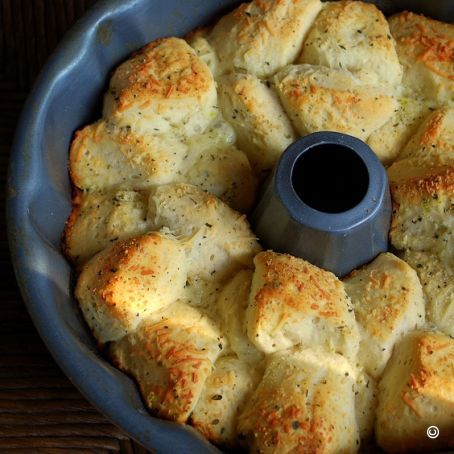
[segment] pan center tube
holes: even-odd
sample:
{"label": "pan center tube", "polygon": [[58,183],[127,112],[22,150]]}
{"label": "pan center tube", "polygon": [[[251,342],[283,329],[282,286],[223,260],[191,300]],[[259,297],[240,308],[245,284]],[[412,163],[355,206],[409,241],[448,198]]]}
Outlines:
{"label": "pan center tube", "polygon": [[260,200],[251,216],[252,224],[264,247],[298,256],[341,277],[349,273],[353,269],[374,259],[376,255],[388,249],[388,234],[391,217],[391,202],[386,171],[372,150],[361,140],[344,134],[332,132],[319,132],[307,136],[295,142],[286,149],[265,186]]}
{"label": "pan center tube", "polygon": [[318,211],[329,213],[341,213],[353,208],[360,203],[366,194],[369,183],[369,175],[366,166],[360,156],[349,148],[344,146],[333,144],[322,144],[311,148],[301,155],[296,161],[292,173],[292,182],[294,190],[303,203]]}

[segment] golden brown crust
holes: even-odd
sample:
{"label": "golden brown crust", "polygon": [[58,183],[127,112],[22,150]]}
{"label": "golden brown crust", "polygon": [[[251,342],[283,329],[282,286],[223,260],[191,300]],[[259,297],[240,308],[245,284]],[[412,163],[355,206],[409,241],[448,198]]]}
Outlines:
{"label": "golden brown crust", "polygon": [[171,137],[143,136],[133,133],[130,128],[117,127],[108,121],[101,120],[76,132],[75,137],[71,145],[69,163],[72,182],[79,188],[85,190],[101,190],[122,189],[129,190],[146,189],[155,184],[163,184],[185,178],[182,172],[183,161],[188,152],[187,146],[177,139]]}
{"label": "golden brown crust", "polygon": [[437,21],[409,12],[403,12],[390,18],[390,30],[397,43],[398,56],[404,68],[404,75],[403,82],[405,86],[425,97],[433,100],[441,105],[453,102],[454,82],[454,25]]}
{"label": "golden brown crust", "polygon": [[183,40],[178,38],[166,38],[151,42],[118,67],[113,74],[104,104],[104,116],[121,126],[130,128],[139,133],[169,133],[179,136],[190,136],[203,130],[210,122],[215,115],[216,93],[215,84],[210,69],[196,54],[194,50]]}
{"label": "golden brown crust", "polygon": [[441,194],[452,195],[454,192],[454,166],[443,165],[434,167],[418,165],[422,161],[408,159],[396,162],[387,170],[391,185],[391,189],[395,202],[400,203],[404,200],[411,202],[421,202],[426,199],[431,197],[435,199]]}
{"label": "golden brown crust", "polygon": [[329,354],[323,350],[317,350],[296,348],[273,354],[269,359],[264,376],[239,418],[238,427],[239,432],[248,444],[251,452],[270,453],[343,453],[354,452],[359,443],[358,432],[354,410],[354,393],[355,373],[342,355]]}
{"label": "golden brown crust", "polygon": [[176,303],[154,315],[154,319],[141,325],[135,332],[114,343],[109,350],[117,366],[133,375],[138,381],[142,392],[151,411],[161,417],[184,423],[197,403],[206,379],[211,372],[213,364],[226,344],[221,334],[213,323],[196,310],[183,303]]}
{"label": "golden brown crust", "polygon": [[425,303],[421,286],[415,271],[402,260],[390,253],[382,253],[371,263],[360,269],[356,270],[344,280],[346,290],[354,306],[356,319],[360,327],[361,339],[358,361],[373,378],[378,379],[390,357],[395,343],[408,332],[418,327],[422,327],[425,322]]}
{"label": "golden brown crust", "polygon": [[318,268],[303,260],[289,255],[268,251],[257,254],[254,261],[256,267],[253,279],[247,314],[248,336],[260,350],[269,353],[287,348],[300,343],[304,345],[319,345],[329,350],[340,352],[353,359],[358,351],[359,337],[350,301],[346,294],[342,284],[332,273]]}
{"label": "golden brown crust", "polygon": [[83,192],[77,189],[72,201],[73,209],[67,221],[62,242],[66,256],[75,264],[81,265],[98,252],[119,239],[123,239],[144,233],[149,229],[150,223],[147,218],[148,198],[148,193],[132,191],[113,191],[104,193],[96,192]]}
{"label": "golden brown crust", "polygon": [[298,132],[303,135],[319,131],[333,131],[346,133],[366,140],[373,131],[384,125],[391,116],[397,106],[396,101],[390,96],[383,94],[375,87],[369,84],[370,79],[362,75],[355,75],[345,70],[308,65],[304,64],[285,68],[275,76],[274,82],[284,107]]}
{"label": "golden brown crust", "polygon": [[74,226],[78,218],[80,211],[81,198],[83,193],[76,187],[74,187],[71,202],[72,209],[70,214],[65,223],[65,227],[61,239],[61,248],[65,256],[70,262],[74,264],[77,259],[70,251],[70,244],[73,240]]}
{"label": "golden brown crust", "polygon": [[388,170],[393,204],[393,214],[390,231],[390,238],[393,245],[399,249],[409,249],[417,251],[431,251],[437,254],[447,254],[452,256],[452,234],[454,226],[454,165],[431,165],[437,159],[433,158],[429,162],[424,158],[407,158],[394,163]]}
{"label": "golden brown crust", "polygon": [[454,163],[454,109],[446,107],[444,107],[429,114],[399,155],[397,159],[414,158],[423,158],[430,162],[447,163]]}
{"label": "golden brown crust", "polygon": [[[388,452],[414,452],[440,449],[451,445],[453,441],[454,401],[454,340],[439,333],[415,332],[402,341],[396,348],[379,385],[379,405],[377,411],[376,431],[378,444]],[[434,439],[429,438],[426,433],[428,427],[435,425],[439,430],[439,437]]]}
{"label": "golden brown crust", "polygon": [[202,93],[207,92],[212,85],[212,77],[206,67],[200,63],[195,54],[189,51],[189,48],[185,46],[183,41],[177,38],[163,38],[150,43],[134,54],[132,58],[125,67],[120,66],[114,75],[114,79],[123,80],[128,84],[117,93],[119,111],[127,110],[140,99],[142,103],[146,103],[156,98],[169,99],[192,96],[198,97]]}
{"label": "golden brown crust", "polygon": [[184,247],[173,238],[156,233],[151,233],[116,242],[91,259],[83,268],[77,282],[75,294],[87,322],[97,339],[101,343],[118,339],[135,329],[139,323],[155,311],[164,307],[175,301],[182,293],[187,274]]}

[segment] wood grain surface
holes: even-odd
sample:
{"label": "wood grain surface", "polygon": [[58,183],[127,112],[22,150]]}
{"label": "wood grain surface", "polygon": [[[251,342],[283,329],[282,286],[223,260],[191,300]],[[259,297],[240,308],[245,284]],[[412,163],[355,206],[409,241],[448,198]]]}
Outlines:
{"label": "wood grain surface", "polygon": [[0,225],[0,453],[111,453],[115,452],[143,454],[147,451],[129,439],[124,433],[96,411],[75,389],[50,356],[32,324],[17,287],[8,251],[5,222],[5,189],[9,152],[17,120],[26,97],[41,67],[64,33],[95,0],[0,0],[0,185],[2,189],[0,199],[1,218]]}

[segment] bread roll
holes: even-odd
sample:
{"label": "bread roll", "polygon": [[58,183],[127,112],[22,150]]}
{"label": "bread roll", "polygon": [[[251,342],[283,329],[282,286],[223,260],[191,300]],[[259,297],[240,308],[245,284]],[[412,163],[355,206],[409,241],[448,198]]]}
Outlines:
{"label": "bread roll", "polygon": [[312,265],[304,260],[287,255],[266,251],[258,254],[254,259],[255,269],[247,313],[247,327],[250,340],[263,352],[270,353],[285,349],[298,344],[305,346],[320,346],[328,351],[339,352],[351,359],[355,359],[359,346],[359,334],[350,300],[345,292],[343,284],[331,273]]}
{"label": "bread roll", "polygon": [[129,127],[137,134],[168,134],[187,137],[204,131],[216,114],[215,108],[217,99],[215,83],[209,67],[196,55],[194,50],[183,40],[178,38],[163,38],[148,44],[123,63],[114,71],[104,102],[103,116],[123,127]]}
{"label": "bread roll", "polygon": [[343,69],[331,69],[326,67],[303,64],[304,65],[289,66],[280,71],[274,78],[274,83],[282,103],[294,126],[301,135],[305,135],[319,131],[334,131],[350,134],[365,141],[371,133],[385,124],[391,117],[397,106],[395,99],[385,94],[372,85],[374,79],[364,73],[355,74]]}
{"label": "bread roll", "polygon": [[360,269],[354,271],[344,281],[346,291],[353,304],[361,338],[358,360],[372,378],[378,379],[391,355],[395,343],[408,332],[424,325],[425,321],[425,304],[422,288],[416,273],[413,269],[402,260],[390,253],[382,253],[374,261]]}
{"label": "bread roll", "polygon": [[82,264],[98,252],[117,240],[139,235],[149,230],[149,223],[147,219],[148,203],[148,193],[133,191],[85,192],[77,191],[72,201],[73,209],[71,214],[67,221],[64,234],[63,245],[66,255],[76,264]]}
{"label": "bread roll", "polygon": [[423,158],[407,158],[394,163],[388,170],[388,174],[393,202],[393,214],[390,231],[390,238],[393,245],[399,249],[410,249],[418,251],[432,251],[438,253],[454,252],[453,238],[454,224],[454,165],[433,165]]}
{"label": "bread roll", "polygon": [[99,343],[117,340],[136,329],[139,323],[156,311],[163,308],[177,300],[183,291],[187,273],[185,252],[181,243],[172,237],[154,233],[150,233],[141,236],[116,242],[95,256],[83,267],[76,286],[75,294],[86,321]]}
{"label": "bread roll", "polygon": [[111,356],[118,367],[130,374],[137,380],[146,403],[152,413],[164,418],[184,423],[192,412],[201,394],[205,381],[212,371],[213,365],[225,346],[225,341],[214,323],[195,309],[183,303],[177,302],[155,314],[152,319],[141,324],[136,331],[113,343],[110,349]]}
{"label": "bread roll", "polygon": [[268,77],[284,66],[294,61],[301,50],[306,33],[322,7],[320,0],[283,0],[277,2],[273,0],[254,0],[249,3],[244,3],[232,12],[224,16],[215,26],[209,38],[209,42],[213,47],[219,59],[221,74],[238,70],[242,70],[258,77]]}
{"label": "bread roll", "polygon": [[411,139],[402,150],[397,159],[414,158],[421,158],[428,161],[428,164],[449,164],[454,165],[454,108],[443,107],[444,108],[433,111],[424,121],[419,127]]}
{"label": "bread roll", "polygon": [[353,72],[366,69],[376,74],[377,84],[385,84],[395,88],[402,80],[402,69],[397,56],[394,40],[391,35],[387,21],[381,11],[374,5],[358,1],[337,1],[328,2],[315,21],[307,36],[299,62],[315,65],[321,65],[336,69],[346,69]]}
{"label": "bread roll", "polygon": [[246,152],[253,166],[260,172],[272,169],[283,152],[296,138],[290,122],[281,105],[278,96],[269,88],[269,84],[249,74],[239,73],[234,73],[222,77],[218,80],[220,104],[225,117],[233,126],[237,134],[239,147]]}
{"label": "bread roll", "polygon": [[399,59],[404,69],[403,78],[403,84],[409,92],[413,91],[422,96],[435,102],[440,106],[454,102],[454,61],[453,57],[454,47],[454,25],[441,22],[410,12],[404,12],[394,16],[389,19],[391,33],[395,40]]}
{"label": "bread roll", "polygon": [[354,453],[359,447],[359,436],[355,413],[355,398],[354,393],[355,373],[346,359],[340,355],[328,353],[321,349],[295,349],[280,351],[270,356],[263,379],[249,400],[239,419],[238,428],[241,437],[245,438],[251,452],[272,453],[290,453],[294,452],[315,453]]}

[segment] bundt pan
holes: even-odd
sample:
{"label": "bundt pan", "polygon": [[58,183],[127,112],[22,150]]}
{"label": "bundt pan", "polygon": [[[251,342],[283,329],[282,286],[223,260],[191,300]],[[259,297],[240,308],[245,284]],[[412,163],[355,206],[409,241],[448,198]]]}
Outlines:
{"label": "bundt pan", "polygon": [[[18,282],[31,317],[50,351],[63,370],[89,401],[138,442],[157,453],[219,452],[193,429],[151,417],[144,406],[135,383],[105,360],[100,354],[84,323],[71,294],[71,267],[62,254],[60,248],[61,233],[71,209],[71,190],[67,170],[68,148],[73,132],[82,125],[89,123],[99,116],[101,99],[111,70],[136,49],[150,41],[163,36],[181,36],[239,4],[237,0],[165,0],[101,0],[69,32],[43,70],[26,104],[16,133],[10,165],[7,193],[7,215],[9,242]],[[387,15],[407,8],[444,21],[454,21],[454,4],[452,0],[439,0],[435,2],[424,0],[380,0],[375,2]]]}

